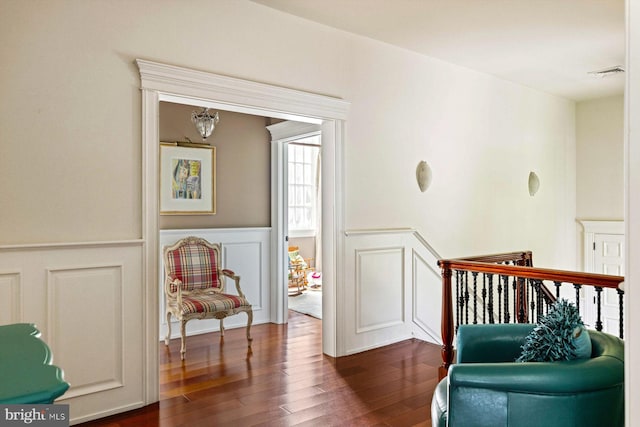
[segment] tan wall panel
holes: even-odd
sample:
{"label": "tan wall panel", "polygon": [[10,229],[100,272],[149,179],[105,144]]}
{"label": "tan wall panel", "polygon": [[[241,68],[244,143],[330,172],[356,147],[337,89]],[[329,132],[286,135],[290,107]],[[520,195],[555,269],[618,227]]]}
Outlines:
{"label": "tan wall panel", "polygon": [[[220,120],[213,133],[206,142],[216,147],[216,213],[212,215],[160,215],[160,229],[208,228],[231,227],[257,227],[270,226],[270,138],[266,127],[268,118],[226,111],[219,111]],[[201,108],[192,106],[160,102],[160,140],[169,142],[190,140],[199,143],[203,142],[191,120],[191,112]]]}

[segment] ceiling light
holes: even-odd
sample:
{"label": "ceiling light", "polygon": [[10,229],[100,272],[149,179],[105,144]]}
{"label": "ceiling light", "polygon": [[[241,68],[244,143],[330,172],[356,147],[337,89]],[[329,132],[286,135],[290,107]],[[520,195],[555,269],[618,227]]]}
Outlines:
{"label": "ceiling light", "polygon": [[215,128],[215,126],[219,121],[219,115],[217,111],[213,116],[209,113],[209,108],[202,108],[204,109],[200,112],[193,111],[191,117],[194,124],[200,135],[205,140],[211,135]]}

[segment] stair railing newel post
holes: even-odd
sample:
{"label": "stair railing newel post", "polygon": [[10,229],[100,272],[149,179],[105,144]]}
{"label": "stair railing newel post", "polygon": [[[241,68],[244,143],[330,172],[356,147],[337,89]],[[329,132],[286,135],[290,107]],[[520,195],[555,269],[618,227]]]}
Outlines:
{"label": "stair railing newel post", "polygon": [[438,265],[441,267],[442,281],[442,304],[441,325],[442,345],[441,354],[443,362],[439,369],[439,380],[447,376],[448,370],[453,361],[453,340],[454,336],[453,319],[452,282],[451,284],[452,271],[448,262],[438,261]]}

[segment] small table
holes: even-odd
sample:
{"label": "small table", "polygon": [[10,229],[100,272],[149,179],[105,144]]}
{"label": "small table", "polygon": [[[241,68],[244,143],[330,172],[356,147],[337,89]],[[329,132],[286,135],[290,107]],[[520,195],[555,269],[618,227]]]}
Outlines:
{"label": "small table", "polygon": [[63,379],[64,375],[62,369],[52,364],[52,354],[47,344],[40,339],[40,331],[32,324],[23,323],[0,326],[0,404],[51,404],[57,398],[64,394],[69,387],[68,383]]}

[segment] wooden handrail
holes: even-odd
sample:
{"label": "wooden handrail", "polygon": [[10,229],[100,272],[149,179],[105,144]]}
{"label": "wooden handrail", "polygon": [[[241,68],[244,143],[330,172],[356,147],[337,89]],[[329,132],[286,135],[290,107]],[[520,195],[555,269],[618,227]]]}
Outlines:
{"label": "wooden handrail", "polygon": [[[439,369],[439,378],[444,378],[453,360],[453,341],[454,335],[452,275],[453,271],[465,271],[473,273],[481,273],[521,279],[533,279],[537,281],[552,281],[559,287],[561,283],[573,283],[577,290],[582,285],[595,286],[598,290],[598,301],[603,288],[617,289],[620,296],[623,292],[622,285],[625,277],[620,276],[597,274],[554,269],[538,268],[532,266],[532,251],[521,251],[507,253],[477,256],[455,259],[439,260],[438,264],[442,273],[442,308],[441,329],[443,345],[441,350],[443,363]],[[518,286],[516,299],[518,306],[516,313],[516,319],[519,323],[528,319],[528,303],[525,290]],[[540,286],[540,291],[546,301],[552,301],[556,298],[546,286]],[[502,264],[512,263],[517,265]]]}
{"label": "wooden handrail", "polygon": [[472,261],[490,263],[494,263],[513,262],[519,265],[525,265],[532,266],[532,251],[515,251],[517,252],[502,253],[486,255],[474,256],[468,257],[456,258],[457,260]]}
{"label": "wooden handrail", "polygon": [[620,284],[624,281],[624,276],[619,276],[598,274],[532,267],[507,265],[454,259],[455,260],[439,260],[438,264],[442,269],[459,270],[506,275],[516,277],[572,283],[618,289]]}

